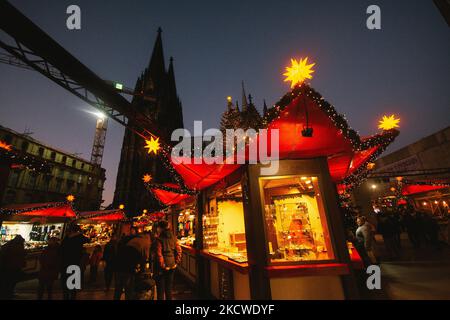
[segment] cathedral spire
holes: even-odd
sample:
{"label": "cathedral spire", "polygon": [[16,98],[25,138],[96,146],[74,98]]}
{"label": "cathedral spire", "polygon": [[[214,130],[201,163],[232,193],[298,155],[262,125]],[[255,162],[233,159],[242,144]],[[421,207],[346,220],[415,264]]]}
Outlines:
{"label": "cathedral spire", "polygon": [[242,108],[241,106],[242,111],[246,111],[246,110],[248,106],[247,97],[245,92],[244,81],[242,81]]}
{"label": "cathedral spire", "polygon": [[174,61],[173,57],[170,57],[170,59],[168,71],[168,77],[169,93],[174,95],[176,96],[177,94],[175,78],[174,72],[173,59]]}
{"label": "cathedral spire", "polygon": [[268,110],[267,103],[266,105],[266,101],[264,98],[263,103],[263,116],[265,116],[267,114]]}
{"label": "cathedral spire", "polygon": [[150,76],[154,82],[160,84],[164,78],[165,72],[166,72],[165,67],[164,55],[163,50],[162,39],[161,35],[163,30],[159,27],[157,33],[157,37],[154,46],[151,58],[149,64],[148,69]]}

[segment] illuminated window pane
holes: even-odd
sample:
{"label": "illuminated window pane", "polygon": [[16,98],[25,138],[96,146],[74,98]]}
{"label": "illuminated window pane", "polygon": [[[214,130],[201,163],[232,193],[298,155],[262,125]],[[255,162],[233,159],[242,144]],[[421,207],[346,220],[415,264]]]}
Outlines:
{"label": "illuminated window pane", "polygon": [[294,176],[290,177],[260,178],[260,184],[263,191],[263,201],[266,225],[266,232],[270,258],[271,262],[326,260],[334,259],[322,197],[320,193],[318,177],[308,176]]}

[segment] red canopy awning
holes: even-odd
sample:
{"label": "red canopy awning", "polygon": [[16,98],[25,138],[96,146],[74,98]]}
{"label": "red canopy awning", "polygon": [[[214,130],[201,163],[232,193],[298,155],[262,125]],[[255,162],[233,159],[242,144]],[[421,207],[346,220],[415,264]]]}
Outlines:
{"label": "red canopy awning", "polygon": [[178,185],[171,183],[166,183],[161,186],[176,190],[180,190],[180,192],[176,192],[163,189],[161,187],[157,187],[151,188],[151,189],[153,193],[161,203],[168,206],[170,205],[174,205],[185,199],[186,199],[191,196],[190,195],[181,193],[180,187]]}
{"label": "red canopy awning", "polygon": [[[391,130],[366,138],[360,138],[358,134],[349,127],[344,117],[336,112],[333,106],[326,102],[321,96],[306,84],[295,88],[287,94],[270,110],[272,117],[268,122],[268,134],[269,138],[273,129],[279,130],[279,159],[300,159],[320,157],[327,157],[331,176],[334,182],[338,183],[354,174],[358,174],[365,170],[367,163],[373,161],[394,139],[399,131]],[[172,166],[183,179],[186,186],[191,189],[200,190],[212,185],[225,177],[241,166],[238,164],[208,164],[203,160],[196,165],[193,159],[189,159],[191,163],[187,164],[184,158],[171,159]],[[263,137],[259,136],[247,145],[245,156],[245,160],[253,160],[248,152],[252,144],[258,144]],[[307,126],[314,129],[311,137],[303,137],[302,130]],[[272,143],[267,137],[264,143],[269,151]]]}
{"label": "red canopy awning", "polygon": [[448,188],[448,186],[435,186],[431,185],[413,184],[404,184],[402,187],[402,194],[403,196],[407,196],[411,195],[425,192],[438,190],[446,188]]}
{"label": "red canopy awning", "polygon": [[126,219],[126,217],[123,211],[119,209],[115,210],[103,210],[95,211],[83,212],[79,212],[77,216],[77,220],[91,220],[97,222],[117,222]]}
{"label": "red canopy awning", "polygon": [[54,217],[75,218],[76,214],[70,204],[65,202],[54,202],[50,203],[45,203],[23,204],[10,205],[0,209],[0,213],[2,214],[18,216],[50,217]]}

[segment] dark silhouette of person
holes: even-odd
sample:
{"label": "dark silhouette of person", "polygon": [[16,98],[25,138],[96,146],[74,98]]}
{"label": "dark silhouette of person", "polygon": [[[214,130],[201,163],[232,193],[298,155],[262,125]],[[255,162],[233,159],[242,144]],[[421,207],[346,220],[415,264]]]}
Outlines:
{"label": "dark silhouette of person", "polygon": [[26,254],[24,244],[25,240],[22,236],[19,235],[2,246],[0,252],[0,300],[8,300],[13,298],[15,286],[21,279],[23,275],[22,269],[25,265],[25,256]]}
{"label": "dark silhouette of person", "polygon": [[54,281],[58,279],[58,275],[60,270],[60,248],[59,241],[56,237],[51,237],[48,241],[48,245],[42,252],[40,256],[40,268],[38,278],[39,282],[38,289],[38,298],[40,301],[43,297],[45,292],[47,292],[48,300],[52,300],[53,287]]}
{"label": "dark silhouette of person", "polygon": [[71,275],[67,273],[67,268],[73,265],[77,266],[81,269],[81,262],[83,254],[83,245],[89,242],[89,239],[83,235],[79,226],[75,224],[68,225],[67,233],[62,242],[61,247],[61,283],[63,290],[63,295],[65,300],[75,300],[77,290],[68,288],[67,283],[67,279]]}

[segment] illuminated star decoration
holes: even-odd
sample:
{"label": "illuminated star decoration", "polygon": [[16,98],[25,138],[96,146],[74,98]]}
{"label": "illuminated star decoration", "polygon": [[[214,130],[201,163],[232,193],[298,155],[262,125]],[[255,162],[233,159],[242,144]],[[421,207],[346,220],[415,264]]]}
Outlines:
{"label": "illuminated star decoration", "polygon": [[159,138],[153,139],[155,138],[151,137],[150,140],[145,140],[146,144],[145,148],[149,149],[148,152],[150,155],[153,151],[155,154],[155,156],[160,149],[160,147]]}
{"label": "illuminated star decoration", "polygon": [[384,130],[389,130],[394,129],[399,127],[400,118],[395,118],[394,114],[388,117],[389,116],[384,115],[382,119],[379,122],[378,128]]}
{"label": "illuminated star decoration", "polygon": [[142,179],[144,182],[144,183],[148,183],[152,180],[152,176],[149,174],[145,174]]}
{"label": "illuminated star decoration", "polygon": [[5,142],[0,140],[0,148],[4,149],[8,151],[11,151],[11,145],[10,145]]}
{"label": "illuminated star decoration", "polygon": [[70,196],[69,194],[66,198],[67,201],[72,202],[75,200],[75,196],[70,194]]}
{"label": "illuminated star decoration", "polygon": [[311,74],[315,72],[311,68],[316,64],[314,63],[307,65],[308,59],[307,57],[298,61],[295,59],[291,59],[291,66],[286,68],[286,72],[282,75],[286,76],[284,82],[288,82],[291,81],[291,88],[294,88],[297,84],[301,84],[307,79],[313,79]]}

